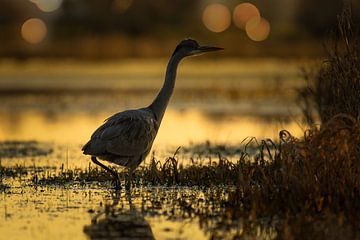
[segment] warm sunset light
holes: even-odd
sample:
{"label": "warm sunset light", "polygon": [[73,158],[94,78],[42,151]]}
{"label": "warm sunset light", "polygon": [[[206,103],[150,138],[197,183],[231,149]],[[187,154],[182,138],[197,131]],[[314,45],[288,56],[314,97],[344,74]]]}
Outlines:
{"label": "warm sunset light", "polygon": [[260,13],[257,7],[254,5],[250,3],[243,3],[236,6],[233,12],[233,20],[235,25],[240,28],[244,30],[245,30],[246,24],[248,21],[254,18],[258,18],[260,17]]}
{"label": "warm sunset light", "polygon": [[52,12],[58,10],[60,8],[63,1],[64,0],[32,0],[30,1],[37,5],[38,8],[44,12]]}
{"label": "warm sunset light", "polygon": [[254,41],[263,41],[267,39],[270,33],[270,25],[269,23],[266,19],[262,18],[254,18],[247,22],[246,27],[246,32],[249,38]]}
{"label": "warm sunset light", "polygon": [[23,39],[28,42],[32,44],[37,44],[43,41],[46,36],[47,32],[47,28],[44,22],[40,19],[34,18],[30,18],[32,19],[29,19],[25,22],[24,23],[21,28],[21,34]]}
{"label": "warm sunset light", "polygon": [[225,5],[221,4],[210,4],[204,10],[202,19],[204,24],[208,30],[219,33],[224,31],[230,26],[231,22],[231,15],[229,10]]}
{"label": "warm sunset light", "polygon": [[0,239],[52,240],[135,239],[168,239],[197,240],[224,239],[360,239],[360,82],[360,0],[114,0],[0,0]]}

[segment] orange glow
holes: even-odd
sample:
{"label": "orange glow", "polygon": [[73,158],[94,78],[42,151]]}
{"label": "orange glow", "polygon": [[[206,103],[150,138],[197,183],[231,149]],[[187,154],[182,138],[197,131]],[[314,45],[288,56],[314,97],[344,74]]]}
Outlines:
{"label": "orange glow", "polygon": [[225,31],[230,25],[231,23],[231,15],[229,10],[225,5],[221,4],[211,4],[207,6],[203,12],[202,20],[207,29],[208,29],[213,32],[217,32],[217,33]]}
{"label": "orange glow", "polygon": [[32,2],[37,5],[38,8],[44,12],[51,12],[55,11],[60,8],[63,1],[64,0],[29,0]]}
{"label": "orange glow", "polygon": [[257,7],[254,5],[250,3],[243,3],[236,6],[233,12],[233,20],[235,25],[240,28],[244,30],[246,30],[245,29],[247,22],[254,18],[260,18],[260,13]]}
{"label": "orange glow", "polygon": [[112,7],[114,11],[120,13],[124,12],[130,7],[133,2],[133,0],[116,0],[112,3]]}
{"label": "orange glow", "polygon": [[21,28],[21,35],[24,40],[32,44],[37,44],[43,41],[46,36],[47,32],[47,28],[44,22],[40,19],[35,18],[31,18],[24,22]]}
{"label": "orange glow", "polygon": [[[288,129],[295,137],[302,133],[296,121],[279,127],[270,122],[268,123],[256,120],[257,118],[240,116],[216,120],[197,110],[179,111],[172,109],[168,109],[165,115],[157,136],[154,143],[154,149],[161,150],[168,147],[184,146],[192,142],[204,142],[209,139],[213,142],[219,142],[231,144],[236,144],[240,141],[249,136],[253,136],[259,138],[267,137],[275,139],[281,129]],[[31,139],[35,139],[41,142],[55,142],[59,144],[79,145],[87,142],[93,131],[112,113],[104,113],[92,115],[82,114],[59,114],[51,121],[47,120],[47,116],[36,111],[27,111],[19,113],[15,132],[12,127],[13,123],[13,118],[4,114],[0,126],[0,139],[12,139],[16,140]],[[76,132],[76,137],[73,136]]]}
{"label": "orange glow", "polygon": [[254,18],[247,22],[246,27],[246,32],[249,38],[254,41],[263,41],[267,39],[270,33],[270,25],[269,23],[266,19],[262,18]]}

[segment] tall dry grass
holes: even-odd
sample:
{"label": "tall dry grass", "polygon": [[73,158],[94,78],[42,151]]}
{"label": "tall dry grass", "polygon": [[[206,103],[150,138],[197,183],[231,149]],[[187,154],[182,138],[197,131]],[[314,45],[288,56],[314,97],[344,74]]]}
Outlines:
{"label": "tall dry grass", "polygon": [[321,122],[325,123],[338,114],[346,114],[358,119],[360,115],[360,62],[359,27],[355,25],[352,19],[352,12],[350,7],[346,7],[344,11],[338,17],[338,24],[332,33],[329,42],[325,46],[327,53],[326,58],[320,68],[315,74],[307,73],[305,77],[308,83],[307,87],[299,91],[299,102],[302,108],[306,122],[313,125],[316,117],[320,118]]}

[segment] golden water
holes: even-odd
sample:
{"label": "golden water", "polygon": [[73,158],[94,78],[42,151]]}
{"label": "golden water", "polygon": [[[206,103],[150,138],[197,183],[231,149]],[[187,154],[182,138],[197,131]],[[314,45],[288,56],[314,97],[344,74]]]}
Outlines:
{"label": "golden water", "polygon": [[[147,105],[155,95],[161,84],[165,60],[147,61],[130,60],[116,63],[100,63],[52,62],[32,61],[25,63],[4,62],[0,64],[0,89],[3,93],[0,97],[0,141],[17,140],[34,140],[50,144],[54,149],[54,153],[49,156],[32,158],[1,158],[1,166],[12,166],[16,165],[41,167],[46,166],[59,167],[64,164],[67,168],[88,167],[89,159],[80,152],[81,147],[89,138],[94,130],[110,115],[118,111]],[[158,156],[167,156],[179,146],[186,146],[190,143],[208,142],[232,145],[239,144],[244,138],[249,137],[278,139],[279,130],[286,129],[296,136],[301,136],[302,130],[299,120],[299,112],[294,103],[294,89],[302,84],[298,74],[300,65],[294,62],[267,59],[246,61],[228,60],[211,62],[207,60],[203,63],[191,60],[181,66],[175,94],[167,111],[153,147]],[[103,187],[93,186],[45,187],[40,189],[30,185],[29,179],[17,179],[5,178],[2,182],[12,187],[0,194],[0,239],[85,239],[84,226],[91,224],[92,215],[89,210],[100,211],[104,208],[104,204],[112,202],[109,190]],[[162,216],[154,216],[145,213],[145,219],[150,225],[156,239],[208,239],[212,234],[199,227],[199,219],[184,218],[176,221]],[[141,198],[135,194],[132,199],[136,208],[142,207]],[[153,192],[162,191],[166,193],[173,190],[155,188],[139,190],[145,192]],[[129,206],[125,202],[118,208],[125,208]],[[172,207],[164,205],[164,210]]]}

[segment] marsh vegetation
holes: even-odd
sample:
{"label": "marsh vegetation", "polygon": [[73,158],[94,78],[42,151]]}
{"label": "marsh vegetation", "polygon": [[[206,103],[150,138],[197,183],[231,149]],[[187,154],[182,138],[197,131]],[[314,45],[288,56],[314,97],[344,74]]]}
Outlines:
{"label": "marsh vegetation", "polygon": [[[249,236],[253,238],[261,237],[286,239],[301,238],[322,239],[326,238],[341,239],[358,239],[360,184],[359,180],[360,166],[358,158],[360,138],[360,126],[357,121],[345,115],[339,115],[317,129],[308,130],[301,139],[296,138],[286,131],[280,131],[280,143],[275,143],[270,140],[258,141],[251,139],[239,146],[235,155],[208,143],[206,152],[216,152],[217,155],[209,155],[199,156],[196,152],[187,164],[178,164],[182,153],[177,150],[173,155],[161,161],[154,155],[149,163],[138,169],[134,179],[135,189],[130,193],[121,192],[118,197],[122,204],[112,204],[99,208],[111,220],[104,220],[91,230],[88,226],[85,230],[91,236],[102,236],[101,228],[107,227],[102,231],[115,231],[115,235],[120,233],[115,226],[126,220],[139,222],[139,216],[162,217],[184,221],[188,219],[199,221],[199,226],[214,238]],[[48,169],[34,167],[24,168],[20,166],[10,168],[1,167],[1,179],[10,177],[15,181],[25,181],[30,188],[41,189],[53,188],[68,189],[78,186],[85,191],[92,188],[111,188],[111,177],[104,171],[89,165],[88,169],[64,169],[64,167]],[[141,209],[137,219],[123,211],[134,204],[126,202],[133,198],[136,207]],[[148,227],[145,223],[129,223],[129,225]],[[13,194],[11,188],[6,188],[9,195]],[[246,152],[249,147],[251,153]]]}

